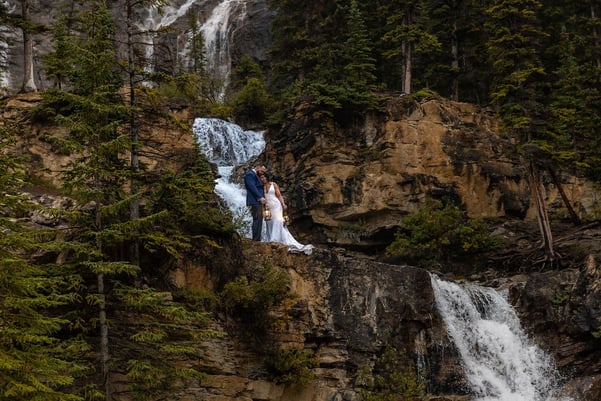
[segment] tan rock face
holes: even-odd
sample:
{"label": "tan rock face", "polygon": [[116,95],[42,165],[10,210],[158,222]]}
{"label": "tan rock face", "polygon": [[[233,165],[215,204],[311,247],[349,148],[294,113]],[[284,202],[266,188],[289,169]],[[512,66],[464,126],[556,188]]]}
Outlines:
{"label": "tan rock face", "polygon": [[[17,96],[9,99],[2,112],[1,119],[3,124],[18,124],[19,137],[13,150],[15,154],[28,157],[30,173],[36,180],[43,182],[46,187],[60,187],[64,178],[62,174],[66,164],[75,157],[72,153],[63,151],[54,143],[67,137],[68,133],[65,128],[51,124],[47,121],[39,123],[33,122],[29,119],[29,114],[34,107],[39,105],[42,100],[41,93],[30,93]],[[156,121],[146,121],[140,128],[139,135],[145,146],[140,153],[140,162],[144,164],[149,171],[160,171],[166,168],[177,170],[193,159],[195,153],[194,140],[191,130],[184,128],[188,122],[191,127],[191,118],[186,108],[182,108],[177,105],[167,105],[168,111],[179,124],[171,124],[157,116]],[[126,153],[123,158],[129,158]]]}
{"label": "tan rock face", "polygon": [[[518,157],[514,143],[502,137],[492,114],[471,104],[434,100],[416,103],[406,98],[390,100],[385,114],[369,117],[361,128],[340,130],[320,126],[311,120],[309,108],[299,108],[294,120],[280,131],[267,133],[266,161],[289,200],[297,234],[308,241],[362,247],[379,246],[389,238],[403,216],[416,210],[427,197],[450,197],[463,206],[471,217],[510,217],[524,219],[535,218],[523,163]],[[562,177],[564,188],[577,210],[585,212],[592,210],[595,194],[591,184],[574,177]],[[546,200],[551,207],[560,210],[563,206],[556,187],[546,180]]]}

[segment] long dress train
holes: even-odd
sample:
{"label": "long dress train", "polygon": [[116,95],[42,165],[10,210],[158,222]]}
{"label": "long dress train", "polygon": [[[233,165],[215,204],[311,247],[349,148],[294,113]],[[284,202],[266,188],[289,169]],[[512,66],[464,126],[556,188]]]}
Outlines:
{"label": "long dress train", "polygon": [[274,185],[271,182],[268,190],[265,194],[266,202],[271,212],[272,219],[266,222],[266,237],[265,242],[276,242],[281,243],[287,246],[290,252],[302,252],[308,255],[312,253],[314,247],[310,244],[304,245],[298,242],[289,231],[285,225],[285,224],[282,206],[278,198],[276,197]]}

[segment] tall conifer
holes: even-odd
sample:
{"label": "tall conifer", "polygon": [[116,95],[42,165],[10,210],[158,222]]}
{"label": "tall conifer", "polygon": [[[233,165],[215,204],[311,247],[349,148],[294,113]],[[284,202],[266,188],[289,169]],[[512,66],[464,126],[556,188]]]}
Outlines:
{"label": "tall conifer", "polygon": [[71,322],[53,311],[73,301],[70,293],[61,291],[66,288],[65,277],[53,274],[47,267],[35,265],[29,256],[45,248],[43,242],[44,236],[24,226],[17,218],[32,210],[32,206],[20,192],[24,176],[23,161],[6,152],[14,137],[4,125],[0,129],[0,186],[0,260],[0,401],[79,401],[84,399],[68,391],[69,387],[84,369],[82,365],[76,362],[75,354],[86,351],[87,347],[80,342],[60,338],[58,333]]}
{"label": "tall conifer", "polygon": [[546,206],[544,200],[544,191],[541,179],[541,157],[545,157],[541,149],[549,145],[546,126],[546,111],[544,101],[544,94],[547,87],[544,68],[540,58],[542,45],[546,36],[541,27],[539,18],[542,5],[538,0],[498,0],[486,10],[490,20],[487,26],[490,33],[488,44],[488,51],[493,69],[494,78],[491,98],[505,127],[519,142],[526,161],[532,195],[536,209],[543,243],[545,263],[555,264],[557,260],[553,245],[553,239]]}

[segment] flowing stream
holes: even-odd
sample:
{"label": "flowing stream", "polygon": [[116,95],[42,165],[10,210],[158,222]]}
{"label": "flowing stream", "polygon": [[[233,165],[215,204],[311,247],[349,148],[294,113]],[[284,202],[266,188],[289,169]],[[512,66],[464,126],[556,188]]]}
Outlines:
{"label": "flowing stream", "polygon": [[437,307],[446,324],[448,333],[458,349],[466,376],[476,401],[573,401],[569,398],[559,396],[558,386],[560,378],[549,356],[527,337],[514,310],[502,294],[493,289],[474,285],[461,286],[455,283],[442,280],[435,276],[431,276]]}
{"label": "flowing stream", "polygon": [[215,118],[197,118],[192,127],[201,149],[211,163],[217,164],[219,175],[216,184],[215,191],[226,204],[233,215],[234,221],[238,228],[238,232],[244,237],[251,238],[251,226],[252,220],[246,205],[246,191],[241,183],[232,181],[232,174],[235,167],[248,161],[253,157],[258,155],[263,151],[265,144],[262,132],[243,130],[240,126]]}

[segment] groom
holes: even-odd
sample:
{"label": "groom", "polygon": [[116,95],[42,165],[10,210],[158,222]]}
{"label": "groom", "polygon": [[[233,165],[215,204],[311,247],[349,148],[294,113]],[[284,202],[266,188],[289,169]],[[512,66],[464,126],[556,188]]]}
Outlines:
{"label": "groom", "polygon": [[263,221],[262,210],[262,206],[266,201],[264,194],[264,187],[259,175],[265,173],[266,167],[261,164],[257,164],[245,174],[244,181],[247,194],[246,195],[246,205],[250,207],[252,218],[252,240],[259,241],[261,240],[262,227]]}

